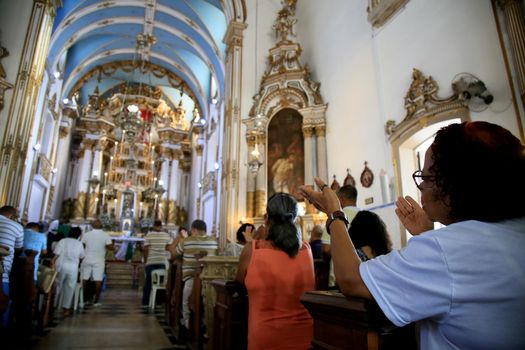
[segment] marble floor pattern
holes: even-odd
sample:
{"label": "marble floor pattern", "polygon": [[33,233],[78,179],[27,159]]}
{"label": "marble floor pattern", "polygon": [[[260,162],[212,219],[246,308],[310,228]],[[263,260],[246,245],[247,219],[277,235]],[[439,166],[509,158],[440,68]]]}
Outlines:
{"label": "marble floor pattern", "polygon": [[33,346],[32,349],[44,350],[81,349],[86,350],[93,349],[102,350],[107,349],[146,350],[171,349],[186,348],[173,345],[175,339],[170,335],[169,328],[163,320],[163,309],[159,308],[157,314],[144,311],[140,305],[141,292],[129,289],[108,289],[102,293],[102,305],[98,307],[87,307],[81,312],[63,319]]}

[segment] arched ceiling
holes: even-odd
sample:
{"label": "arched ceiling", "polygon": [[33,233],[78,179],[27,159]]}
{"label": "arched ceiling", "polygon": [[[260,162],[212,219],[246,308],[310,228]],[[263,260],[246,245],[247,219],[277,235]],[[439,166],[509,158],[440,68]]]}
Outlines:
{"label": "arched ceiling", "polygon": [[[53,30],[48,59],[49,68],[63,72],[63,96],[69,96],[78,90],[81,102],[85,102],[98,84],[101,94],[122,82],[139,83],[160,86],[165,93],[177,94],[180,88],[198,104],[204,116],[208,115],[207,107],[214,91],[210,91],[212,78],[218,88],[217,94],[220,99],[224,94],[225,68],[224,64],[225,48],[222,40],[227,28],[227,22],[231,20],[245,21],[244,1],[240,0],[115,0],[111,1],[89,0],[63,0],[64,6],[58,10]],[[129,69],[131,62],[138,67],[148,65],[151,69]],[[101,74],[108,72],[107,66],[117,70],[111,74]],[[160,76],[159,71],[170,72],[169,76]]]}

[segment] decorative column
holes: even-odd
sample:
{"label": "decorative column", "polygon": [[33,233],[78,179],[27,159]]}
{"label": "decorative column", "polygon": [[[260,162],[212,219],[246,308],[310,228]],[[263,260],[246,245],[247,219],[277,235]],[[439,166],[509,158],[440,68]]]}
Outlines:
{"label": "decorative column", "polygon": [[[100,181],[103,177],[103,151],[107,144],[107,140],[99,140],[94,147],[93,154],[93,160],[90,173],[89,182],[89,204],[87,208],[87,220],[94,220],[96,217],[98,204],[98,200],[100,189]],[[95,181],[98,180],[98,183]]]}
{"label": "decorative column", "polygon": [[83,143],[83,149],[81,149],[79,156],[78,188],[78,191],[76,197],[76,202],[74,208],[73,219],[79,221],[83,221],[85,217],[86,207],[87,201],[87,197],[89,190],[89,182],[91,169],[92,159],[92,144],[85,141]]}
{"label": "decorative column", "polygon": [[304,168],[305,180],[305,185],[313,185],[314,183],[313,179],[314,175],[314,158],[312,138],[314,130],[312,126],[304,126],[302,130],[303,130],[304,142],[304,162],[305,170]]}
{"label": "decorative column", "polygon": [[6,204],[19,207],[23,175],[25,171],[26,156],[37,105],[37,100],[41,87],[52,30],[53,23],[59,1],[35,0],[33,6],[21,56],[19,68],[4,132],[1,142],[0,191],[0,207]]}
{"label": "decorative column", "polygon": [[239,200],[239,182],[240,156],[241,126],[241,117],[240,119],[241,108],[240,104],[242,88],[242,55],[243,33],[247,26],[245,23],[231,21],[228,26],[223,42],[227,45],[225,62],[226,62],[225,100],[226,106],[224,114],[223,147],[223,152],[222,156],[223,164],[220,189],[221,194],[220,213],[219,244],[221,249],[225,246],[228,232],[233,232],[236,228],[239,219],[236,214],[240,205]]}
{"label": "decorative column", "polygon": [[[504,15],[508,37],[511,48],[511,52],[514,69],[516,73],[519,93],[524,110],[525,108],[525,25],[524,4],[524,0],[496,0],[497,3],[502,10]],[[518,124],[522,140],[524,139],[523,130],[523,126],[519,117],[518,118]]]}
{"label": "decorative column", "polygon": [[266,161],[263,156],[266,154],[266,134],[259,134],[256,140],[259,154],[260,166],[256,176],[256,180],[255,201],[255,217],[263,217],[266,212],[266,204],[267,200],[266,195],[266,189],[267,185],[266,176]]}
{"label": "decorative column", "polygon": [[179,163],[178,159],[174,159],[169,163],[171,164],[170,175],[168,190],[168,215],[167,224],[170,226],[176,226],[176,216],[177,212],[176,211],[177,197],[178,187],[180,183],[180,178]]}
{"label": "decorative column", "polygon": [[315,130],[317,150],[317,176],[321,178],[323,181],[328,182],[328,171],[327,160],[326,139],[325,135],[326,125],[316,125]]}
{"label": "decorative column", "polygon": [[[169,188],[170,174],[171,150],[165,147],[161,147],[162,157],[162,161],[160,175],[160,179],[158,185],[165,189]],[[160,201],[159,212],[159,218],[165,225],[167,222],[167,218],[169,210],[169,194],[167,190],[162,194]]]}
{"label": "decorative column", "polygon": [[[246,216],[250,218],[255,217],[255,201],[256,183],[256,179],[257,173],[253,174],[249,166],[249,169],[247,179],[246,209]],[[256,137],[252,135],[247,135],[246,139],[248,147],[248,153],[247,157],[248,157],[247,163],[249,164],[253,156],[252,154],[255,149]]]}
{"label": "decorative column", "polygon": [[197,200],[196,207],[196,217],[200,219],[201,217],[201,207],[202,187],[202,182],[203,178],[202,173],[203,166],[202,164],[203,152],[204,146],[201,144],[197,144],[195,147],[197,158],[194,164],[195,170],[194,175],[195,173],[198,177],[200,185],[199,185],[197,190],[199,194],[196,196]]}

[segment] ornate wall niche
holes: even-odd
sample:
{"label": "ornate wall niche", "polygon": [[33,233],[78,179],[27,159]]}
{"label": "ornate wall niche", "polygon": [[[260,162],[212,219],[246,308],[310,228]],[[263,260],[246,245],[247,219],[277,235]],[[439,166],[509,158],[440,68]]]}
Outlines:
{"label": "ornate wall niche", "polygon": [[[470,120],[470,113],[465,101],[455,94],[447,98],[438,97],[438,86],[431,76],[426,76],[420,71],[414,68],[412,76],[412,82],[405,97],[406,116],[399,124],[392,120],[387,121],[385,127],[391,146],[395,177],[396,196],[404,196],[409,195],[415,198],[419,198],[419,192],[413,183],[411,174],[418,169],[423,159],[416,151],[432,140],[435,133],[442,127],[455,122],[461,122]],[[406,246],[407,238],[406,230],[401,225],[401,244]]]}
{"label": "ornate wall niche", "polygon": [[[326,123],[325,113],[327,106],[323,101],[320,91],[320,83],[312,80],[308,66],[301,63],[302,46],[293,40],[293,27],[297,21],[295,14],[296,1],[283,1],[283,7],[278,13],[272,29],[276,31],[277,44],[269,50],[267,68],[262,76],[258,92],[253,97],[253,104],[248,117],[243,121],[247,128],[246,136],[248,151],[248,163],[250,168],[247,192],[247,216],[256,217],[263,213],[267,195],[273,194],[276,190],[274,185],[275,173],[272,169],[280,159],[284,163],[292,155],[294,187],[302,184],[313,185],[313,176],[323,176],[327,172],[326,151],[326,141],[324,135],[310,132],[314,129],[324,130]],[[293,193],[293,189],[280,185],[278,189],[282,191],[289,191]],[[296,150],[289,152],[288,148]]]}
{"label": "ornate wall niche", "polygon": [[390,19],[403,7],[407,4],[409,0],[369,0],[368,2],[369,4],[367,8],[368,16],[368,20],[374,27],[378,28],[382,26]]}

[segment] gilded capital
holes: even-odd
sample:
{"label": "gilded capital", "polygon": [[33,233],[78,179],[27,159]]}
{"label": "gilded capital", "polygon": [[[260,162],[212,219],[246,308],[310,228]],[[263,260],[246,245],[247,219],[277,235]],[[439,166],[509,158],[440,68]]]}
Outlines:
{"label": "gilded capital", "polygon": [[62,139],[68,136],[69,132],[69,128],[65,126],[60,126],[59,129],[59,135],[60,139]]}
{"label": "gilded capital", "polygon": [[314,131],[313,127],[309,126],[305,126],[307,127],[303,127],[303,134],[305,138],[311,138],[314,132]]}
{"label": "gilded capital", "polygon": [[317,137],[325,137],[326,130],[326,126],[324,125],[319,125],[315,127],[315,133]]}
{"label": "gilded capital", "polygon": [[195,148],[196,151],[198,156],[202,156],[203,151],[204,147],[202,144],[198,144]]}

